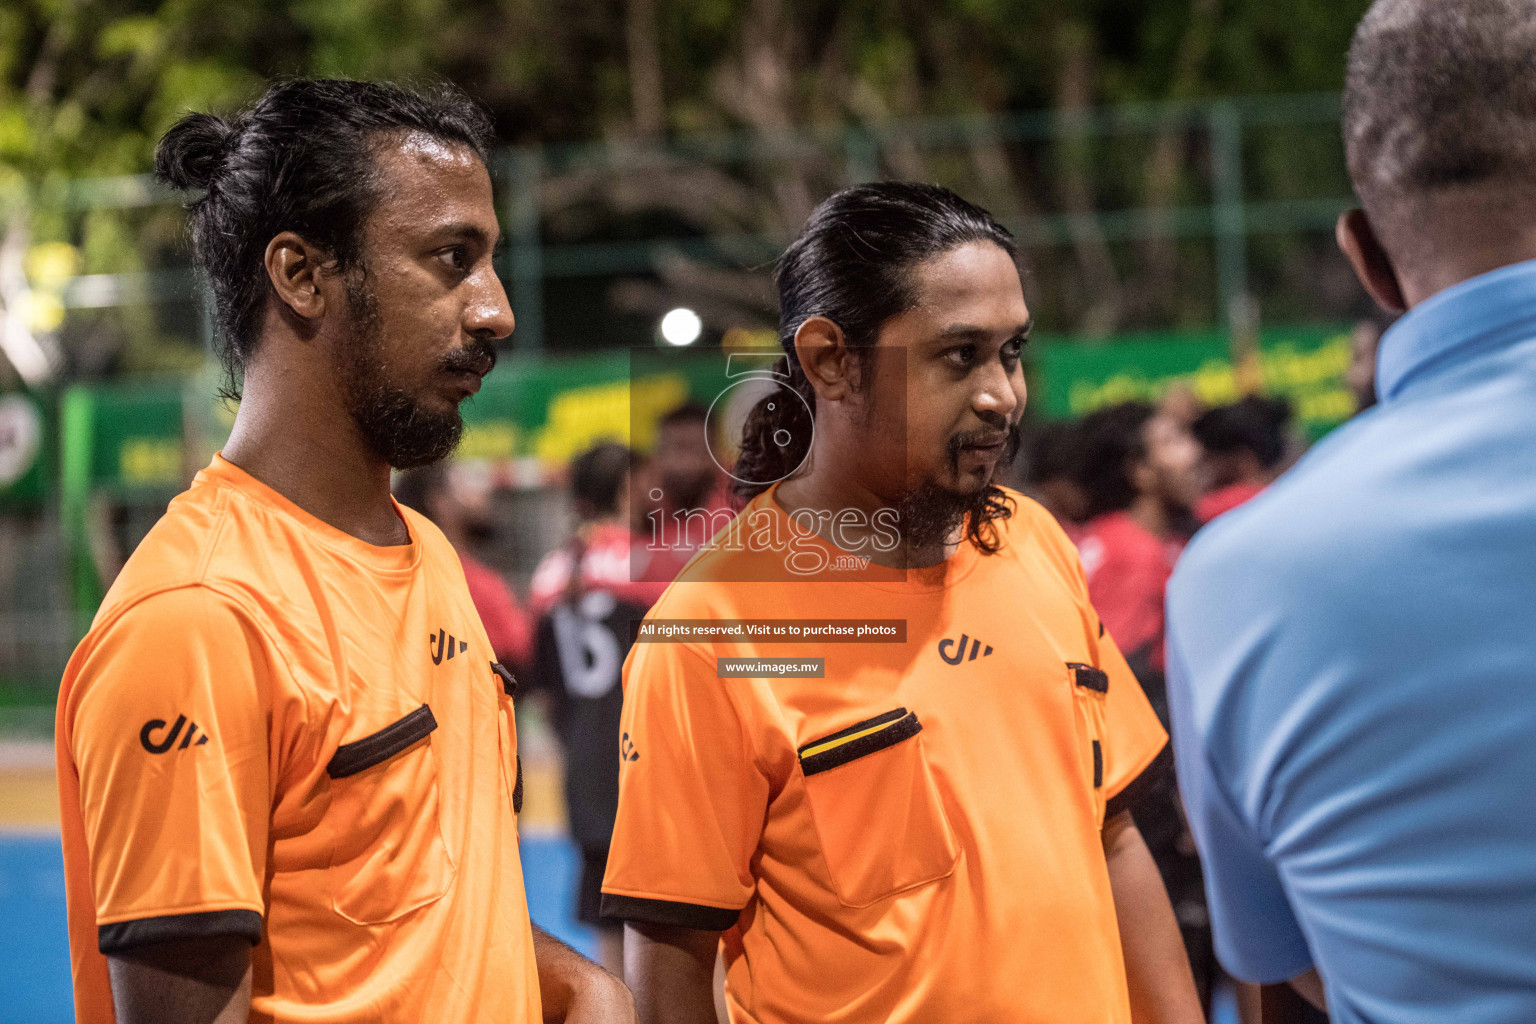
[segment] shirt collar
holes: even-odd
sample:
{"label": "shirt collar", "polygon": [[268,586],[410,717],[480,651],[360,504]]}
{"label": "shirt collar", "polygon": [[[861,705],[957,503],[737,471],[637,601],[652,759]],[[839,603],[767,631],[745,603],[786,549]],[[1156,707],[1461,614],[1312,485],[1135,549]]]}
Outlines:
{"label": "shirt collar", "polygon": [[1414,381],[1434,374],[1481,353],[1536,335],[1536,260],[1515,263],[1463,281],[1428,298],[1399,320],[1382,336],[1377,363],[1377,390],[1384,402],[1395,398]]}

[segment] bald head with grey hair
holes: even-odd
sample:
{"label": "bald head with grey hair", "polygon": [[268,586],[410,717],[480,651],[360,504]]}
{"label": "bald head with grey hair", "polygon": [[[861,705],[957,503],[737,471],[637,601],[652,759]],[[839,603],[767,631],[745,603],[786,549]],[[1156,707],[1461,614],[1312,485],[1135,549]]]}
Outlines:
{"label": "bald head with grey hair", "polygon": [[[1525,247],[1536,238],[1536,6],[1536,0],[1376,0],[1358,26],[1349,52],[1344,99],[1344,136],[1349,172],[1365,212],[1346,215],[1339,225],[1340,243],[1373,294],[1389,308],[1403,308],[1460,279],[1536,254]],[[1385,269],[1400,278],[1384,297],[1372,283]]]}

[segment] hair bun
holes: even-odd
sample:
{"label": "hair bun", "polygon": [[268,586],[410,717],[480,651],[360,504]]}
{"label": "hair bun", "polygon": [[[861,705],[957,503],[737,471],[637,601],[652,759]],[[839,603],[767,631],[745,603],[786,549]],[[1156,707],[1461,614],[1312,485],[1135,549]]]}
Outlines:
{"label": "hair bun", "polygon": [[158,179],[180,189],[208,189],[220,171],[228,145],[236,130],[230,123],[219,117],[204,113],[190,113],[177,122],[162,138],[156,151],[155,172]]}

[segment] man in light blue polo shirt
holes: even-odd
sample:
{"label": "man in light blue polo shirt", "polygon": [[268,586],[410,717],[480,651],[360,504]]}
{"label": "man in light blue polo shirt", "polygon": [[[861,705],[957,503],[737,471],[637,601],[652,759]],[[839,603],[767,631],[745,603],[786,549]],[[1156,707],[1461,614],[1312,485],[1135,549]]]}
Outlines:
{"label": "man in light blue polo shirt", "polygon": [[1203,855],[1219,958],[1236,977],[1262,983],[1289,981],[1343,1024],[1530,1024],[1536,1014],[1536,0],[1377,0],[1351,46],[1345,98],[1345,133],[1350,171],[1364,208],[1340,219],[1339,241],[1366,287],[1385,308],[1411,310],[1382,339],[1378,363],[1379,405],[1333,433],[1266,493],[1201,531],[1169,586],[1169,684],[1180,782]]}

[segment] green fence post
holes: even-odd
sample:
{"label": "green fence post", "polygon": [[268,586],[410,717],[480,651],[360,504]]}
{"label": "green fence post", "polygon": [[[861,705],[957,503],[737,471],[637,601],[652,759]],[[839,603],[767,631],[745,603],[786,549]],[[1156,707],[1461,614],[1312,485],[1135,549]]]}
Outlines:
{"label": "green fence post", "polygon": [[518,350],[541,351],[544,345],[543,287],[544,279],[540,222],[543,157],[539,147],[527,146],[510,150],[505,161],[507,181],[503,193],[503,213],[511,239],[510,269],[511,299],[515,321],[514,344]]}
{"label": "green fence post", "polygon": [[1247,330],[1253,319],[1248,309],[1249,302],[1244,187],[1242,159],[1242,121],[1238,105],[1223,99],[1211,104],[1208,111],[1214,190],[1214,222],[1218,292],[1221,309],[1218,317],[1234,335]]}
{"label": "green fence post", "polygon": [[68,553],[72,602],[79,621],[79,632],[83,634],[105,593],[90,548],[89,516],[94,432],[95,397],[89,389],[77,386],[66,390],[61,401],[60,434],[60,509],[64,539]]}

